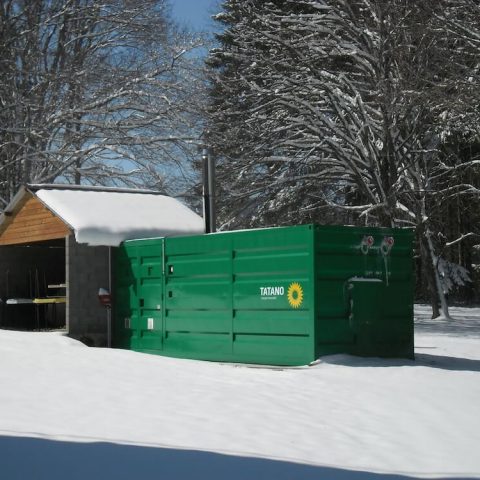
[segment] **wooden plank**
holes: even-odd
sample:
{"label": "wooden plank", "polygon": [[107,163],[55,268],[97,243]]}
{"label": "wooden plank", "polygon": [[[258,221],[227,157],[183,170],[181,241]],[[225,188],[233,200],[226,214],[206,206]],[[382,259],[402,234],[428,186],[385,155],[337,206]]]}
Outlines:
{"label": "wooden plank", "polygon": [[44,216],[42,217],[52,216],[51,212],[47,211],[49,210],[42,209],[42,210],[35,211],[21,212],[14,217],[13,220],[16,221],[22,221],[23,219],[35,217],[39,216],[40,217]]}
{"label": "wooden plank", "polygon": [[26,223],[23,225],[17,224],[12,226],[5,232],[3,236],[15,234],[21,234],[25,231],[27,233],[33,229],[47,229],[69,231],[68,227],[61,223],[51,220],[46,221],[38,222],[33,221]]}
{"label": "wooden plank", "polygon": [[35,243],[34,242],[57,239],[63,238],[71,233],[70,228],[58,217],[51,212],[35,197],[28,192],[21,201],[10,217],[7,218],[0,229],[0,245]]}
{"label": "wooden plank", "polygon": [[14,237],[10,239],[6,240],[0,239],[0,245],[9,245],[26,244],[30,244],[38,242],[52,240],[57,240],[65,237],[62,235],[47,234],[43,235],[31,235],[33,236],[23,238],[19,237]]}
{"label": "wooden plank", "polygon": [[42,218],[52,217],[52,213],[48,211],[43,209],[36,212],[32,212],[30,211],[25,213],[21,212],[14,218],[15,221],[19,221],[24,219],[31,218],[39,217]]}
{"label": "wooden plank", "polygon": [[40,203],[40,201],[36,199],[33,200],[35,201],[30,201],[26,202],[24,206],[17,212],[17,215],[21,213],[22,214],[30,212],[49,211],[50,211],[44,204]]}
{"label": "wooden plank", "polygon": [[24,218],[16,219],[10,224],[10,228],[14,225],[22,225],[26,223],[31,222],[41,223],[45,221],[52,221],[65,225],[65,223],[56,217],[46,214],[42,213],[37,216],[29,216]]}
{"label": "wooden plank", "polygon": [[8,236],[26,233],[33,230],[40,229],[54,230],[58,230],[62,229],[66,231],[65,227],[63,225],[59,225],[55,223],[47,222],[39,224],[35,223],[32,223],[28,225],[24,226],[17,226],[5,232],[2,236]]}
{"label": "wooden plank", "polygon": [[35,197],[31,195],[30,196],[30,197],[26,199],[25,203],[23,205],[19,210],[24,210],[37,209],[46,208],[44,204],[41,202]]}
{"label": "wooden plank", "polygon": [[23,243],[28,242],[28,239],[40,236],[47,236],[51,238],[61,238],[66,236],[65,232],[61,232],[57,231],[54,232],[50,231],[35,231],[28,235],[27,234],[19,235],[14,235],[3,238],[0,241],[5,244],[7,244],[11,242],[15,243],[17,239]]}
{"label": "wooden plank", "polygon": [[42,225],[32,225],[27,228],[23,228],[14,230],[9,230],[1,237],[16,236],[27,236],[31,233],[40,231],[45,232],[52,232],[59,233],[61,232],[68,233],[71,231],[63,225],[53,224],[44,224]]}
{"label": "wooden plank", "polygon": [[60,226],[68,228],[65,224],[56,218],[36,218],[34,217],[27,220],[29,221],[15,222],[10,225],[7,230],[14,231],[20,229],[25,229],[31,226],[37,226],[48,225],[53,227]]}
{"label": "wooden plank", "polygon": [[27,200],[23,206],[20,210],[23,211],[31,211],[48,210],[48,209],[45,204],[41,203],[38,199],[34,198]]}
{"label": "wooden plank", "polygon": [[34,228],[29,231],[21,232],[15,232],[8,234],[2,235],[1,239],[9,240],[13,238],[27,238],[34,235],[62,235],[64,236],[69,234],[71,232],[67,229],[63,228]]}
{"label": "wooden plank", "polygon": [[18,203],[15,207],[12,212],[9,212],[9,215],[5,218],[3,223],[0,226],[0,237],[12,222],[16,215],[23,207],[26,203],[28,200],[30,196],[31,199],[32,195],[28,192]]}

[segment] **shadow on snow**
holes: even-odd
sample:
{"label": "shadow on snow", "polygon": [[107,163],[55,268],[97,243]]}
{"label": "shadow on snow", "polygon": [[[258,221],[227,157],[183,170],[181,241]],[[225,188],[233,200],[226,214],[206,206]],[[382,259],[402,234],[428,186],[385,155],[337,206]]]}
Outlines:
{"label": "shadow on snow", "polygon": [[480,338],[480,308],[475,309],[456,307],[451,312],[453,319],[451,320],[437,318],[432,320],[431,315],[431,307],[421,305],[416,307],[415,316],[415,332],[429,334],[454,336],[466,338]]}
{"label": "shadow on snow", "polygon": [[467,338],[480,338],[480,322],[469,319],[460,319],[456,318],[454,321],[417,318],[415,321],[415,332],[418,333],[444,335]]}
{"label": "shadow on snow", "polygon": [[[0,468],[2,478],[10,480],[22,480],[27,479],[44,480],[111,479],[120,480],[164,479],[168,480],[189,479],[217,479],[242,480],[246,479],[305,480],[315,479],[342,480],[409,480],[417,477],[393,474],[381,474],[299,464],[292,462],[226,455],[201,451],[146,447],[106,443],[76,443],[35,438],[0,436]],[[455,477],[463,480],[468,477]]]}
{"label": "shadow on snow", "polygon": [[420,353],[415,353],[415,360],[375,358],[367,357],[356,357],[343,354],[320,357],[321,363],[353,367],[409,367],[413,368],[418,367],[427,367],[445,370],[456,371],[480,372],[480,360],[447,356],[436,355]]}

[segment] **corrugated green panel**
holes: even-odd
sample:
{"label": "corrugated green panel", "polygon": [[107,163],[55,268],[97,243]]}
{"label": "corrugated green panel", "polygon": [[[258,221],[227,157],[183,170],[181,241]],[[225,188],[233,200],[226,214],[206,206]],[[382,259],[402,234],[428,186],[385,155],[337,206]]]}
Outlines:
{"label": "corrugated green panel", "polygon": [[313,360],[311,354],[311,341],[308,336],[274,335],[235,334],[234,349],[234,355],[235,361],[241,361],[247,363],[260,363],[284,365],[297,365],[308,364]]}
{"label": "corrugated green panel", "polygon": [[114,254],[115,272],[114,308],[113,329],[113,344],[122,348],[131,348],[137,340],[137,333],[136,329],[127,328],[124,326],[136,326],[138,322],[138,312],[135,307],[138,305],[137,288],[137,282],[136,277],[138,264],[137,260],[136,247],[122,245]]}
{"label": "corrugated green panel", "polygon": [[180,310],[172,309],[167,311],[165,324],[166,332],[181,332],[210,333],[221,333],[228,334],[231,330],[231,310],[220,311],[204,310],[196,310],[193,314],[191,310]]}
{"label": "corrugated green panel", "polygon": [[224,334],[211,334],[188,332],[167,332],[166,337],[166,353],[172,356],[186,358],[222,361],[228,361],[232,359],[231,350],[231,339],[230,335]]}
{"label": "corrugated green panel", "polygon": [[113,328],[115,346],[143,351],[150,350],[161,350],[163,343],[163,317],[162,310],[163,278],[162,267],[163,261],[162,240],[142,240],[138,241],[126,242],[116,251],[115,262],[114,321]]}
{"label": "corrugated green panel", "polygon": [[137,275],[137,285],[140,315],[137,328],[138,332],[138,344],[137,349],[144,351],[159,350],[163,350],[163,316],[162,312],[163,294],[163,247],[162,242],[154,242],[150,241],[140,242],[137,247],[138,264]]}
{"label": "corrugated green panel", "polygon": [[166,285],[166,294],[167,308],[169,311],[174,309],[187,310],[210,310],[227,309],[231,308],[231,280],[221,279],[223,280],[212,280],[200,282],[189,281],[184,279],[177,279],[168,278]]}
{"label": "corrugated green panel", "polygon": [[232,350],[232,300],[231,296],[232,284],[230,242],[223,239],[223,235],[203,236],[168,238],[165,243],[165,257],[166,269],[165,284],[166,300],[165,323],[165,350],[168,355],[189,358],[215,360],[230,360]]}
{"label": "corrugated green panel", "polygon": [[169,274],[174,278],[180,278],[185,276],[191,279],[195,278],[199,280],[207,279],[213,277],[224,276],[230,267],[231,259],[231,252],[221,252],[201,254],[192,254],[183,256],[179,255],[168,255],[166,264],[166,268]]}
{"label": "corrugated green panel", "polygon": [[129,326],[125,327],[125,331],[122,336],[125,342],[124,348],[129,348],[135,350],[141,350],[141,345],[139,342],[138,325],[139,321],[138,312],[132,311],[129,317]]}
{"label": "corrugated green panel", "polygon": [[314,360],[313,337],[313,231],[310,226],[252,231],[234,237],[233,242],[234,253],[233,264],[234,281],[233,288],[233,304],[235,311],[233,327],[234,336],[233,349],[235,357],[242,361],[258,363],[303,364]]}
{"label": "corrugated green panel", "polygon": [[145,278],[140,270],[138,281],[138,286],[137,288],[139,300],[139,307],[149,310],[161,310],[162,299],[163,281],[162,276],[156,277],[149,276]]}
{"label": "corrugated green panel", "polygon": [[323,318],[345,318],[348,313],[348,305],[347,284],[346,282],[352,275],[348,273],[334,278],[332,274],[329,279],[325,279],[317,275],[316,280],[316,298],[318,315]]}
{"label": "corrugated green panel", "polygon": [[[339,352],[347,352],[363,355],[388,356],[413,356],[413,287],[412,254],[413,232],[408,230],[346,227],[317,227],[316,232],[316,338],[318,355]],[[359,316],[363,318],[363,325],[370,325],[367,329],[363,328],[360,334],[354,323]],[[355,283],[355,295],[352,295],[351,284]],[[393,246],[388,247],[389,238],[393,238]]]}
{"label": "corrugated green panel", "polygon": [[254,361],[258,361],[261,357],[274,363],[299,364],[314,360],[314,324],[313,319],[314,307],[313,268],[313,226],[303,226],[251,231],[234,237],[234,251],[233,270],[235,278],[234,284],[233,303],[235,309],[234,326],[234,350],[237,355],[251,355],[258,350]]}
{"label": "corrugated green panel", "polygon": [[[333,353],[334,349],[331,348],[336,345],[341,346],[341,352],[351,351],[350,346],[354,343],[355,339],[354,334],[349,321],[349,313],[345,313],[345,315],[336,317],[322,317],[318,335],[321,342],[320,344],[322,348],[326,346],[328,347],[328,353]],[[347,350],[345,345],[349,346]]]}
{"label": "corrugated green panel", "polygon": [[[266,251],[262,251],[257,248],[250,250],[245,250],[245,246],[240,250],[235,250],[235,267],[234,272],[239,278],[243,275],[260,275],[265,274],[272,276],[277,274],[284,275],[284,272],[290,272],[294,274],[305,271],[305,262],[309,258],[311,254],[308,250],[308,244],[292,245],[290,249],[283,246],[274,248],[270,248]],[[258,265],[254,270],[252,264]]]}
{"label": "corrugated green panel", "polygon": [[257,314],[252,314],[252,312],[247,310],[236,310],[233,321],[233,328],[235,333],[243,333],[281,335],[308,335],[311,333],[312,313],[308,310],[262,310],[261,315]]}
{"label": "corrugated green panel", "polygon": [[[191,311],[206,310],[212,311],[211,315],[216,316],[215,310],[231,310],[231,251],[226,248],[225,242],[221,243],[216,238],[212,245],[205,241],[205,237],[174,238],[166,240],[166,283],[165,290],[166,294],[167,310],[187,310]],[[219,250],[211,252],[214,247]]]}
{"label": "corrugated green panel", "polygon": [[[252,363],[267,363],[285,365],[305,364],[324,354],[343,352],[365,355],[408,356],[413,355],[413,321],[412,232],[386,229],[342,227],[318,227],[307,225],[303,226],[234,232],[197,236],[127,242],[120,248],[116,260],[116,292],[115,309],[115,338],[118,346],[179,357]],[[394,238],[394,246],[386,248],[390,237]]]}
{"label": "corrugated green panel", "polygon": [[[307,318],[313,313],[312,261],[312,227],[300,227],[234,232],[205,236],[172,238],[166,239],[166,336],[165,345],[167,352],[178,355],[185,341],[185,351],[192,357],[192,342],[202,350],[202,359],[209,348],[215,360],[220,358],[218,343],[222,343],[222,360],[254,362],[266,356],[276,363],[303,362],[307,356],[313,361],[313,322]],[[308,340],[299,341],[299,334],[309,338],[311,344],[305,353],[304,348]],[[259,348],[263,349],[254,358],[245,353]],[[295,307],[290,304],[288,294],[293,284],[297,285],[291,294]],[[229,349],[225,351],[224,338],[229,338]],[[195,333],[195,340],[188,337],[187,332]],[[302,299],[297,300],[298,290],[301,289]],[[175,332],[184,334],[170,336]],[[241,345],[236,347],[239,337]]]}

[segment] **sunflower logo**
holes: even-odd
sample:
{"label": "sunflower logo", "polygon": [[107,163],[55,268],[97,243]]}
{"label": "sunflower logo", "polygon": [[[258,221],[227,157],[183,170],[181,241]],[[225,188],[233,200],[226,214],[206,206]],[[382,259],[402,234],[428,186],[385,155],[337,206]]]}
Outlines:
{"label": "sunflower logo", "polygon": [[298,282],[293,282],[289,287],[287,293],[287,298],[289,303],[292,308],[298,308],[302,305],[304,295],[303,294],[303,290],[301,286]]}

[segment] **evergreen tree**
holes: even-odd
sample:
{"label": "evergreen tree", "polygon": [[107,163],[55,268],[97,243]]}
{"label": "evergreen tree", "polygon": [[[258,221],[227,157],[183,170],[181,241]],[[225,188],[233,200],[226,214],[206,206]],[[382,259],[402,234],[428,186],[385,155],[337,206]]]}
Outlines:
{"label": "evergreen tree", "polygon": [[[295,87],[295,81],[301,82],[301,74],[298,70],[298,35],[289,19],[312,15],[316,10],[309,2],[277,1],[240,1],[232,0],[224,3],[224,11],[216,17],[225,29],[218,37],[220,47],[211,51],[208,61],[212,74],[211,107],[208,125],[208,141],[217,154],[219,187],[228,186],[224,194],[220,194],[221,218],[226,226],[252,226],[296,223],[331,219],[335,213],[321,209],[327,205],[324,196],[338,197],[338,189],[326,184],[325,191],[320,194],[317,183],[312,181],[318,174],[316,166],[316,136],[304,131],[302,126],[292,127],[291,116],[295,113],[281,96]],[[306,85],[302,95],[313,95]],[[319,64],[311,63],[311,69],[320,68]],[[320,100],[321,91],[314,95]]]}
{"label": "evergreen tree", "polygon": [[[471,156],[462,159],[448,151],[448,130],[441,121],[457,108],[464,92],[462,81],[468,69],[476,68],[472,62],[462,60],[461,45],[474,45],[475,35],[460,37],[458,26],[451,27],[447,36],[438,22],[448,13],[450,23],[457,13],[449,0],[436,3],[407,1],[355,0],[240,2],[231,0],[225,3],[225,12],[216,17],[227,27],[219,37],[220,47],[211,53],[209,63],[213,68],[212,108],[209,123],[209,139],[220,157],[220,179],[225,190],[224,214],[231,224],[294,223],[308,219],[321,219],[326,205],[333,211],[351,212],[359,223],[389,226],[411,226],[416,229],[423,276],[430,291],[435,315],[441,311],[448,316],[442,279],[448,269],[439,270],[443,246],[456,245],[456,238],[440,243],[438,232],[450,198],[466,201],[478,192],[474,184],[465,184],[464,175],[474,175],[476,160]],[[466,69],[444,68],[445,57],[464,65]],[[476,110],[462,109],[467,119]]]}

